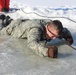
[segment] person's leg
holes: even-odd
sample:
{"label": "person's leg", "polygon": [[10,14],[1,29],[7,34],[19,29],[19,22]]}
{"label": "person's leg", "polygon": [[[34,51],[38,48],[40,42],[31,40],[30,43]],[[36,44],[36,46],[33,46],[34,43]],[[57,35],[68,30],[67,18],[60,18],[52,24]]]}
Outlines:
{"label": "person's leg", "polygon": [[3,22],[6,16],[3,14],[1,14],[0,17],[0,30],[4,27],[3,24]]}

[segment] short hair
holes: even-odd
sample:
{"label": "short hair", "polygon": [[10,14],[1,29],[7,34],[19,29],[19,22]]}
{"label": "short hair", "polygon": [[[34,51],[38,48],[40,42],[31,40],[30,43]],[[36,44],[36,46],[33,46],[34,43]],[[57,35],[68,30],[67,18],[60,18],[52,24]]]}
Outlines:
{"label": "short hair", "polygon": [[62,23],[58,20],[55,20],[51,21],[48,25],[52,26],[50,25],[52,25],[56,27],[59,32],[59,35],[62,33],[63,27]]}

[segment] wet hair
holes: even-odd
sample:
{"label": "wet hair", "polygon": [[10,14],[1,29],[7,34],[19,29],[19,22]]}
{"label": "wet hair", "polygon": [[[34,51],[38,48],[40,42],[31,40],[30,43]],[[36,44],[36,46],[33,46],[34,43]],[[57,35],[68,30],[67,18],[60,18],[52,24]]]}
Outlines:
{"label": "wet hair", "polygon": [[62,23],[58,20],[54,20],[48,24],[48,25],[52,26],[51,25],[54,27],[56,27],[59,32],[59,35],[62,33],[63,27]]}

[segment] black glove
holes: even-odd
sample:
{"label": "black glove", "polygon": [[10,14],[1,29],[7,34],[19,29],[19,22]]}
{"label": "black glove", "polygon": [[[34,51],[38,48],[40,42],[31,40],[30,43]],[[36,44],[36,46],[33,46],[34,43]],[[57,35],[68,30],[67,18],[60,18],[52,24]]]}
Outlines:
{"label": "black glove", "polygon": [[1,13],[0,18],[2,21],[1,25],[3,26],[1,27],[5,27],[8,26],[13,19],[11,18],[9,17],[11,16],[7,16],[3,14],[2,15]]}
{"label": "black glove", "polygon": [[66,40],[69,45],[73,44],[73,39],[71,38],[69,38]]}
{"label": "black glove", "polygon": [[3,21],[6,17],[6,15],[2,14],[0,16],[1,21],[2,19]]}
{"label": "black glove", "polygon": [[4,22],[3,26],[4,24],[4,27],[8,26],[13,19],[10,18],[10,16],[6,16],[6,19],[5,17],[3,24]]}
{"label": "black glove", "polygon": [[73,40],[72,36],[70,32],[67,28],[64,28],[62,32],[62,36],[66,41],[69,45],[73,44]]}
{"label": "black glove", "polygon": [[48,48],[48,52],[47,50],[48,56],[48,57],[55,58],[57,58],[58,54],[58,48],[55,46],[51,46],[49,47]]}

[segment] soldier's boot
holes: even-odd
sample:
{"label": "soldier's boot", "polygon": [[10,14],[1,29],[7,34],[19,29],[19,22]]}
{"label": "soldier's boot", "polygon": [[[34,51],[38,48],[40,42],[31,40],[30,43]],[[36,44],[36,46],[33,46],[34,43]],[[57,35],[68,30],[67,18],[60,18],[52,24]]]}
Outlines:
{"label": "soldier's boot", "polygon": [[11,18],[9,17],[11,16],[7,16],[3,14],[0,15],[0,20],[2,20],[2,24],[1,22],[2,28],[8,26],[13,19]]}
{"label": "soldier's boot", "polygon": [[6,16],[3,14],[1,14],[0,17],[0,31],[3,27],[3,22]]}

